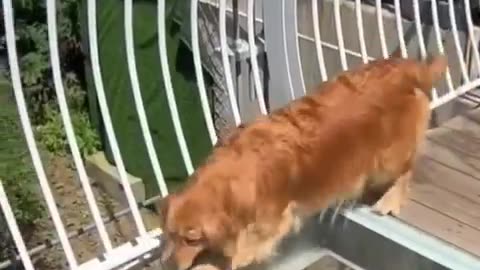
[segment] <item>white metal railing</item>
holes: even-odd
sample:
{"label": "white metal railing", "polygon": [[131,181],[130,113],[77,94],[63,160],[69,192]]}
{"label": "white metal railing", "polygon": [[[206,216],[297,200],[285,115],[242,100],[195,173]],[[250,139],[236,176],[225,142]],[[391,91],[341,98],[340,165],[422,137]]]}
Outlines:
{"label": "white metal railing", "polygon": [[86,198],[94,219],[105,250],[109,251],[113,248],[105,227],[101,220],[101,215],[95,200],[94,196],[85,168],[75,136],[65,95],[62,79],[58,48],[56,21],[56,5],[55,1],[47,1],[47,10],[49,43],[51,60],[54,80],[54,84],[63,122],[65,127],[66,134],[71,150],[75,165],[78,171],[80,181],[85,192]]}
{"label": "white metal railing", "polygon": [[[20,77],[20,73],[18,65],[15,40],[15,33],[13,23],[13,11],[11,1],[9,0],[3,2],[3,6],[5,30],[8,52],[8,56],[11,73],[11,78],[14,94],[18,109],[22,126],[30,153],[32,157],[33,164],[39,180],[40,186],[42,191],[56,230],[66,256],[68,262],[71,268],[77,268],[77,263],[73,253],[71,245],[67,238],[65,228],[60,217],[58,209],[56,205],[42,164],[28,115]],[[18,228],[10,227],[10,231],[13,231],[13,234],[20,234]]]}
{"label": "white metal railing", "polygon": [[195,72],[199,91],[199,95],[201,99],[202,108],[207,127],[212,145],[215,145],[217,141],[217,136],[211,115],[212,115],[210,108],[208,104],[207,93],[204,80],[202,69],[201,58],[199,46],[200,46],[198,30],[198,0],[191,0],[190,13],[191,26],[192,44],[192,51],[194,60]]}
{"label": "white metal railing", "polygon": [[[373,59],[367,52],[364,27],[363,12],[365,5],[361,0],[342,1],[330,0],[323,1],[311,0],[313,26],[313,32],[311,36],[304,33],[298,33],[298,37],[315,43],[321,80],[325,80],[327,76],[327,71],[324,52],[326,48],[338,51],[341,66],[343,70],[348,69],[347,56],[360,57],[365,64]],[[470,45],[475,67],[480,67],[478,45],[479,37],[474,35],[478,30],[478,26],[474,26],[470,11],[470,0],[463,1],[465,19],[466,23],[465,30],[459,30],[457,19],[460,15],[455,9],[455,3],[451,0],[441,2],[448,5],[448,17],[441,20],[447,20],[451,27],[451,34],[453,38],[454,49],[448,52],[450,59],[456,57],[455,62],[459,63],[462,80],[455,85],[449,68],[445,77],[447,84],[448,91],[442,95],[434,88],[431,107],[436,108],[464,94],[480,85],[478,78],[472,78],[468,71],[465,54],[460,36],[460,32],[466,35],[466,41],[468,40]],[[426,6],[430,10],[435,36],[436,48],[441,55],[446,53],[442,40],[443,32],[439,25],[439,17],[438,6],[440,1],[434,0],[430,1],[412,0],[413,16],[413,23],[415,27],[419,51],[422,58],[427,57],[427,50],[422,28],[422,20],[419,7]],[[354,3],[355,9],[359,52],[345,47],[341,13],[342,7],[350,3]],[[334,21],[334,31],[337,37],[336,44],[329,40],[322,39],[319,23],[319,2],[333,3],[332,9]],[[402,16],[401,0],[394,0],[394,14],[397,31],[399,51],[402,57],[409,57],[403,28],[406,21]],[[378,28],[378,35],[382,57],[388,57],[388,46],[385,38],[384,19],[386,10],[382,8],[382,0],[375,0],[375,16]]]}
{"label": "white metal railing", "polygon": [[[161,194],[164,196],[168,195],[168,191],[154,146],[147,119],[140,88],[140,85],[137,72],[134,48],[133,29],[133,21],[132,0],[124,0],[125,32],[125,36],[128,66],[131,84],[135,105],[139,119],[140,126],[141,128],[148,154],[153,170],[156,179],[160,188]],[[182,140],[184,140],[183,135],[181,136]]]}
{"label": "white metal railing", "polygon": [[96,2],[93,0],[88,0],[87,4],[88,6],[88,26],[90,55],[92,66],[95,87],[99,105],[108,140],[110,142],[113,155],[123,189],[124,189],[128,204],[132,212],[136,227],[140,235],[145,236],[147,232],[144,225],[132,191],[128,181],[128,177],[114,132],[109,110],[106,100],[100,67],[100,62],[98,54],[97,28],[96,19]]}
{"label": "white metal railing", "polygon": [[[231,54],[237,48],[228,42],[227,22],[233,13],[237,12],[246,19],[248,58],[252,66],[251,76],[260,114],[268,114],[267,107],[278,106],[305,93],[305,84],[301,64],[300,38],[314,43],[319,71],[319,80],[324,81],[335,73],[328,69],[332,64],[326,60],[327,50],[336,50],[342,71],[349,69],[348,56],[358,57],[365,63],[375,59],[368,54],[365,34],[371,27],[366,28],[363,10],[366,4],[359,0],[350,1],[355,10],[358,50],[352,49],[351,43],[346,45],[343,24],[342,10],[349,1],[331,0],[310,0],[313,32],[311,36],[298,32],[297,1],[245,0],[246,11],[234,11],[226,0],[212,1],[190,0],[191,45],[199,95],[207,129],[212,146],[217,142],[217,135],[207,97],[207,92],[202,67],[202,59],[215,56],[201,54],[202,39],[199,33],[198,12],[202,5],[208,4],[218,8],[218,33],[221,63],[233,121],[237,126],[243,120],[241,104],[236,98],[240,87],[234,83]],[[57,32],[56,0],[46,0],[50,57],[54,86],[67,138],[79,178],[94,222],[80,231],[96,229],[99,233],[99,241],[103,247],[103,260],[96,258],[81,264],[77,260],[69,238],[77,236],[80,232],[67,232],[56,205],[37,148],[25,103],[19,70],[15,40],[14,12],[11,0],[2,0],[11,79],[22,126],[44,198],[53,221],[58,238],[50,243],[61,245],[70,269],[128,269],[147,256],[160,245],[159,230],[147,231],[138,206],[149,204],[158,197],[138,205],[127,178],[127,174],[113,127],[104,89],[97,37],[96,0],[87,0],[89,53],[93,74],[94,84],[103,122],[121,183],[127,199],[128,207],[114,215],[119,216],[131,213],[138,233],[136,243],[125,243],[117,247],[113,247],[105,225],[112,220],[101,216],[77,143],[67,104],[60,66]],[[442,94],[435,90],[431,106],[436,108],[479,86],[480,79],[469,75],[456,18],[454,1],[448,0],[449,20],[453,37],[454,51],[447,51],[443,44],[437,0],[432,0],[430,6],[436,46],[441,55],[447,53],[458,61],[462,80],[456,84],[452,77],[452,69],[446,73],[448,91]],[[128,72],[142,134],[152,168],[162,196],[168,195],[168,191],[150,131],[142,97],[135,57],[133,33],[133,0],[124,0],[124,27]],[[187,174],[193,173],[194,168],[181,124],[167,59],[165,0],[157,0],[159,54],[163,79],[175,133]],[[22,261],[26,269],[34,269],[30,256],[47,247],[43,245],[27,251],[0,179],[0,205],[19,254],[18,259]],[[254,32],[257,23],[265,23],[265,42],[269,63],[270,81],[262,81],[260,74],[261,68],[257,59],[259,36]],[[384,23],[386,10],[382,6],[382,1],[376,0],[374,5],[381,56],[386,58],[389,54]],[[480,59],[474,25],[469,11],[470,7],[469,0],[464,0],[466,28],[465,34],[471,45],[474,63],[480,70]],[[405,21],[401,13],[401,0],[394,0],[394,15],[399,47],[402,57],[408,57],[408,52],[403,27]],[[426,58],[428,52],[422,30],[422,20],[420,0],[413,0],[414,22],[421,57]],[[365,211],[347,211],[344,215],[384,234],[389,230],[378,220],[371,219]],[[325,23],[320,23],[320,11],[327,3],[332,3],[334,23],[327,30],[336,34],[336,42],[326,38]],[[451,262],[435,253],[429,257],[441,261],[443,265],[452,266]],[[255,12],[255,5],[264,5],[264,18],[260,19]],[[419,247],[418,253],[432,254]],[[0,269],[8,266],[9,262],[0,263]],[[267,103],[264,97],[266,91],[271,100]],[[407,241],[398,236],[397,242]],[[292,13],[294,25],[290,25]],[[293,26],[296,34],[291,36]]]}

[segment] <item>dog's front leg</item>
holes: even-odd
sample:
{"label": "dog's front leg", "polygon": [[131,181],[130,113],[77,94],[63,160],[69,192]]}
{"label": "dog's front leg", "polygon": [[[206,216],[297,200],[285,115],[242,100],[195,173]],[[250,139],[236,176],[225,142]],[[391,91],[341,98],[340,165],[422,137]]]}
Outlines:
{"label": "dog's front leg", "polygon": [[386,215],[390,213],[395,216],[399,215],[401,207],[405,204],[408,199],[409,188],[409,184],[412,177],[412,170],[410,169],[405,173],[398,178],[395,182],[379,200],[375,204],[373,207],[373,211],[382,215]]}

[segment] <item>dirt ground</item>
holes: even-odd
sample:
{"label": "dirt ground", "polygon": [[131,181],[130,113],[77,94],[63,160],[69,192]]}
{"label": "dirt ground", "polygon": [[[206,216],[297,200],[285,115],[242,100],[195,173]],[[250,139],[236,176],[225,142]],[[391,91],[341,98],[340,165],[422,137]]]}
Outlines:
{"label": "dirt ground", "polygon": [[[50,157],[49,159],[47,171],[49,182],[67,232],[75,231],[88,225],[93,222],[83,190],[80,183],[72,160],[68,157]],[[77,259],[79,263],[85,262],[102,254],[103,250],[96,229],[94,229],[70,240]],[[69,269],[63,251],[60,245],[56,245],[33,256],[32,256],[36,269],[42,270],[61,269]],[[126,215],[106,225],[113,245],[117,246],[137,236],[135,227],[130,215]],[[43,243],[47,239],[57,238],[55,232],[51,219],[47,216],[36,224],[36,231],[31,239],[27,243],[29,249],[33,248]],[[94,185],[93,190],[103,217],[109,216],[116,212],[122,210],[122,206],[109,198],[109,195],[96,185]],[[142,212],[146,226],[150,229],[158,227],[158,220],[156,215],[150,211],[146,210]],[[157,268],[148,267],[144,269],[155,269]]]}

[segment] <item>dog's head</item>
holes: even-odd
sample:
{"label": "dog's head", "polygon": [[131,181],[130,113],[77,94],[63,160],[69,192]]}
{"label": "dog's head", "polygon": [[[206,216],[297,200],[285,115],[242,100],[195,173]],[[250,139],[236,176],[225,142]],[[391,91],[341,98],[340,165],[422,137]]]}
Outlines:
{"label": "dog's head", "polygon": [[219,201],[215,200],[215,194],[205,191],[189,191],[177,194],[170,195],[161,201],[157,206],[161,213],[163,235],[163,239],[161,255],[163,261],[169,264],[173,264],[180,270],[184,270],[191,267],[197,257],[204,252],[218,252],[222,253],[231,232],[232,225],[226,212],[219,208]]}

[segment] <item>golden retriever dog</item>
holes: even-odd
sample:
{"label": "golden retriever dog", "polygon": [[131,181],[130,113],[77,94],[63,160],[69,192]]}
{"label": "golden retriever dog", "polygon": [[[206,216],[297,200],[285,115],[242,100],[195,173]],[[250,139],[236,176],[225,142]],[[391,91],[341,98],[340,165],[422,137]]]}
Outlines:
{"label": "golden retriever dog", "polygon": [[433,85],[442,77],[447,65],[445,57],[437,56],[425,62],[395,57],[385,60],[377,60],[351,71],[345,72],[319,86],[313,93],[292,102],[287,106],[236,129],[218,144],[204,164],[197,169],[184,189],[167,197],[157,205],[161,214],[165,248],[161,251],[163,259],[171,261],[181,270],[191,267],[196,257],[206,251],[220,254],[229,260],[227,268],[234,270],[271,257],[283,237],[298,228],[303,218],[314,215],[338,202],[359,198],[367,190],[382,186],[389,187],[372,208],[380,214],[397,214],[407,198],[408,184],[411,176],[417,148],[428,126],[430,116],[429,97]]}

